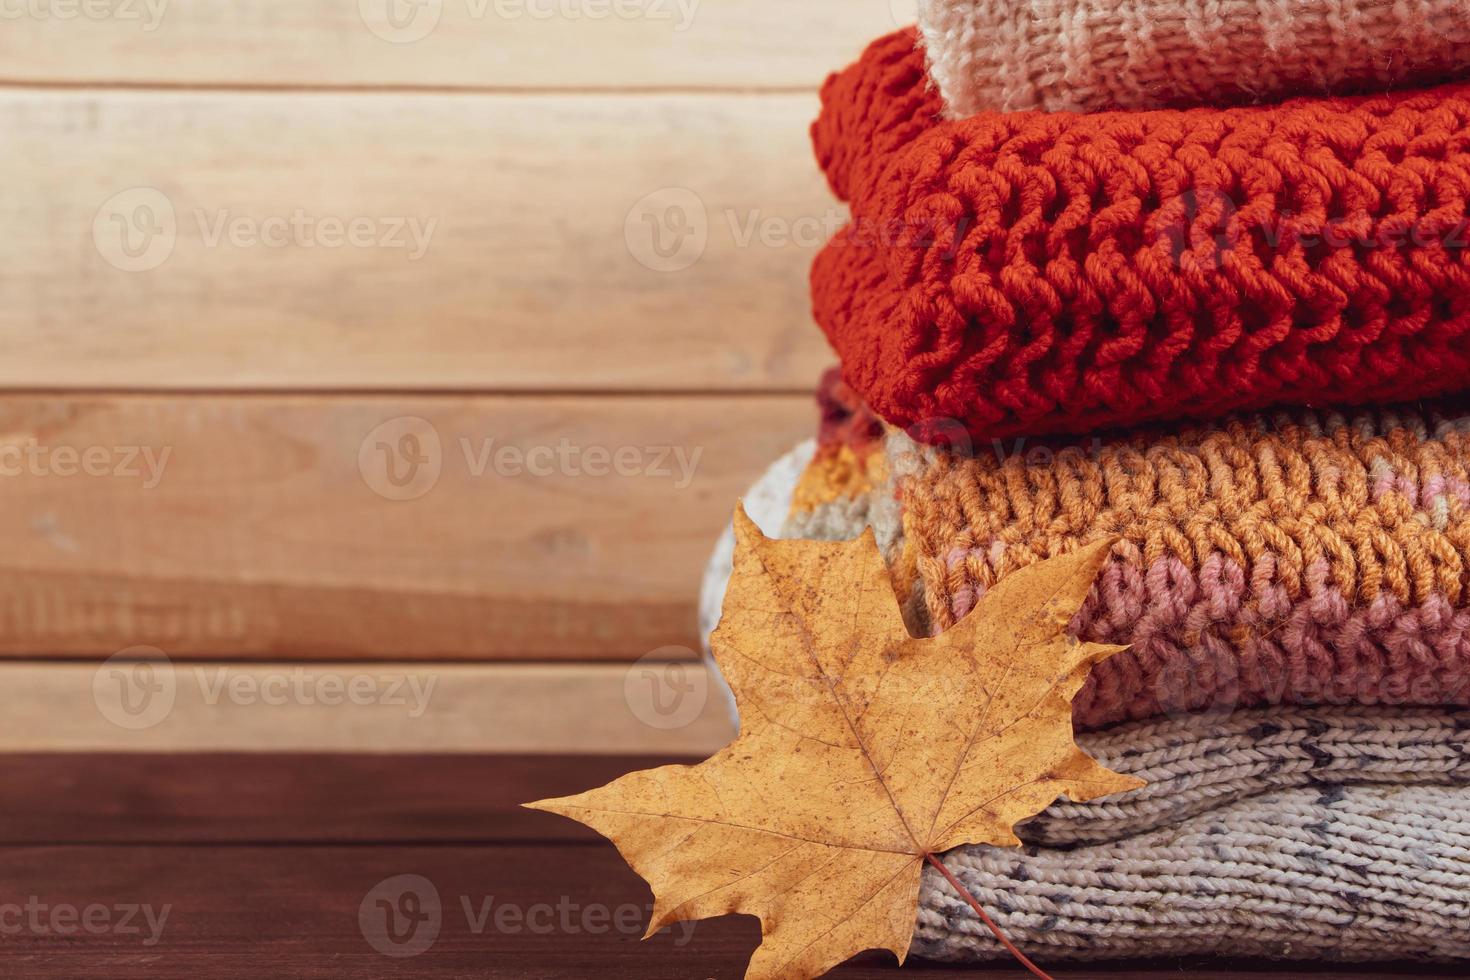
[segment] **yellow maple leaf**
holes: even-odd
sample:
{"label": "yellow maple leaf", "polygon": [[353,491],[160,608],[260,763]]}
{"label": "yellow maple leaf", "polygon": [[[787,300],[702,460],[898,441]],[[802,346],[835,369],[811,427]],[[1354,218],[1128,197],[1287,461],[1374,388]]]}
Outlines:
{"label": "yellow maple leaf", "polygon": [[931,856],[967,844],[1020,846],[1012,827],[1065,795],[1079,802],[1140,787],[1141,781],[1109,771],[1082,752],[1074,743],[1070,705],[1092,666],[1124,648],[1077,642],[1064,632],[1108,556],[1108,541],[1016,572],[995,585],[966,620],[936,638],[910,637],[871,531],[852,543],[768,540],[739,508],[734,572],[711,648],[738,700],[742,731],[732,743],[699,766],[671,766],[627,775],[598,790],[527,805],[573,818],[607,836],[654,891],[656,903],[648,935],[676,922],[742,913],[760,917],[763,937],[746,980],[809,980],[867,949],[888,949],[904,961],[915,928],[922,867]]}

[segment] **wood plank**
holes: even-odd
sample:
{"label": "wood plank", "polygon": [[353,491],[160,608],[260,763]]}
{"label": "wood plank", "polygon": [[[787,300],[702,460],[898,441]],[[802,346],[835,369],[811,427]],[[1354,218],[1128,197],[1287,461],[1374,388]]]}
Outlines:
{"label": "wood plank", "polygon": [[[517,810],[520,824],[504,819],[516,801],[562,791],[659,759],[198,756],[189,757],[47,756],[0,759],[0,774],[12,790],[0,826],[0,902],[36,906],[6,917],[6,942],[0,945],[0,972],[23,976],[376,977],[739,977],[758,936],[752,919],[734,918],[696,923],[641,944],[633,941],[647,915],[648,891],[604,841],[559,835],[573,823],[548,814]],[[1255,976],[1272,979],[1315,974],[1369,977],[1455,975],[1454,968],[1285,966],[1180,961],[1154,964],[1062,967],[1057,977]],[[395,902],[410,888],[439,927],[433,939],[409,957],[382,957],[371,941],[377,898]],[[90,908],[112,926],[125,908],[143,908],[132,919],[141,931],[112,928],[58,934],[52,911]],[[893,975],[891,960],[870,955],[834,975],[855,978]],[[53,842],[84,834],[90,846],[27,845],[50,817]],[[540,821],[556,845],[530,845],[525,826]],[[481,917],[492,896],[495,905],[519,908],[521,917]],[[910,969],[959,975],[950,968],[914,962]],[[483,839],[475,844],[449,836],[464,831]],[[985,971],[1017,976],[1013,967],[1003,964]],[[191,846],[184,842],[207,839],[225,846]],[[101,846],[121,839],[143,846]]]}
{"label": "wood plank", "polygon": [[223,0],[122,0],[87,6],[98,14],[65,18],[66,3],[7,6],[0,41],[0,81],[200,85],[528,87],[815,87],[825,74],[853,60],[867,41],[916,20],[914,0],[749,0],[739,3],[698,0],[433,0],[397,6],[397,22],[388,20],[389,0],[268,0],[244,5]]}
{"label": "wood plank", "polygon": [[0,559],[0,655],[104,657],[136,644],[153,645],[175,657],[632,660],[668,645],[698,649],[695,603],[703,566],[738,497],[767,465],[811,430],[813,414],[806,397],[353,397],[7,396],[0,403]]}
{"label": "wood plank", "polygon": [[[604,844],[602,836],[571,820],[556,820],[519,806],[527,801],[571,795],[635,771],[671,764],[699,762],[700,756],[268,754],[41,754],[0,754],[0,785],[7,787],[6,806],[0,809],[0,847],[28,844],[396,843],[521,843],[535,841]],[[560,713],[555,703],[541,706],[552,715]]]}
{"label": "wood plank", "polygon": [[[179,975],[211,980],[228,977],[485,978],[512,980],[566,980],[591,976],[645,980],[739,980],[760,937],[756,919],[739,916],[679,925],[639,943],[652,900],[648,889],[610,847],[491,847],[10,848],[0,853],[0,879],[20,904],[33,895],[46,911],[0,945],[0,968],[8,975],[35,978],[101,976],[122,980]],[[1195,980],[1219,980],[1246,975],[1262,980],[1291,980],[1308,975],[1373,978],[1464,975],[1458,966],[1347,967],[1319,964],[1253,965],[1180,961],[1147,965],[1048,965],[1055,977],[1127,980],[1187,975]],[[111,928],[60,936],[51,927],[51,910],[102,906],[93,921],[117,924],[123,908],[138,908],[136,933]],[[385,941],[378,903],[401,907],[404,896],[417,898],[421,924],[399,947]],[[829,974],[842,980],[876,980],[902,976],[890,954],[869,954]],[[913,968],[925,976],[974,977],[976,969],[916,963]],[[1024,976],[1017,965],[986,966],[986,975]],[[369,936],[396,956],[385,956],[370,945]]]}
{"label": "wood plank", "polygon": [[0,713],[0,744],[6,751],[28,753],[210,753],[255,752],[435,754],[656,754],[706,757],[729,742],[735,732],[725,704],[699,664],[644,662],[632,665],[543,665],[237,664],[186,663],[160,659],[151,661],[113,660],[102,664],[14,663],[0,665],[0,684],[6,692],[7,709]]}
{"label": "wood plank", "polygon": [[810,317],[807,277],[811,256],[843,217],[813,163],[806,130],[817,109],[814,95],[384,95],[0,89],[0,165],[23,193],[4,196],[0,216],[9,232],[0,243],[0,387],[15,389],[631,391],[807,390],[831,356]]}

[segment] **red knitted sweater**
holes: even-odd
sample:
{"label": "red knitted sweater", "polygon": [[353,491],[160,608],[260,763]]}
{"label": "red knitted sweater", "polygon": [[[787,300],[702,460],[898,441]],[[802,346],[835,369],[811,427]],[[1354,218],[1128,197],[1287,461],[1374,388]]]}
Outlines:
{"label": "red knitted sweater", "polygon": [[845,380],[889,421],[927,435],[957,420],[976,437],[1069,432],[1282,404],[1321,405],[1407,400],[1470,386],[1470,84],[1356,99],[1304,99],[1266,107],[1098,113],[989,113],[950,122],[910,29],[875,42],[856,65],[828,79],[813,135],[818,157],[837,195],[850,202],[853,220],[817,258],[812,276],[815,315],[842,360]]}

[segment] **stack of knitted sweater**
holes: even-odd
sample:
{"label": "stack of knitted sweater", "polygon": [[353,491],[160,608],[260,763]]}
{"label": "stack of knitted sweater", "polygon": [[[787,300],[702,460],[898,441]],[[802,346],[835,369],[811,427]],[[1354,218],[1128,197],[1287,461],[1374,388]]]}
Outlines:
{"label": "stack of knitted sweater", "polygon": [[[775,465],[746,501],[768,533],[839,541],[874,527],[912,631],[932,636],[954,625],[1006,574],[1102,538],[1118,538],[1110,562],[1071,628],[1080,638],[1132,647],[1098,667],[1075,704],[1080,743],[1107,766],[1148,779],[1146,790],[1087,804],[1060,803],[1022,829],[1023,851],[968,848],[947,860],[1008,936],[1029,954],[1052,959],[1207,953],[1339,960],[1470,957],[1470,400],[1470,296],[1470,83],[1470,9],[1459,0],[923,0],[920,27],[884,38],[827,83],[813,133],[819,161],[853,217],[815,262],[814,312],[842,363],[822,384],[819,436]],[[926,878],[914,952],[945,959],[986,959],[1006,954],[940,877]],[[728,540],[710,565],[703,615],[712,629],[728,572]]]}

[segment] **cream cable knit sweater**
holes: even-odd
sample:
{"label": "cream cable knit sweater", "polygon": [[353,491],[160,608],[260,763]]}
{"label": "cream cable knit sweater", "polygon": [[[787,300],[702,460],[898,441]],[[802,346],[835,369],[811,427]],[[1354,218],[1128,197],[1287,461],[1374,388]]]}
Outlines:
{"label": "cream cable knit sweater", "polygon": [[1470,71],[1470,3],[1465,0],[920,0],[920,23],[934,78],[955,116],[968,116],[987,109],[1073,111],[1273,100],[1290,96],[1414,85]]}

